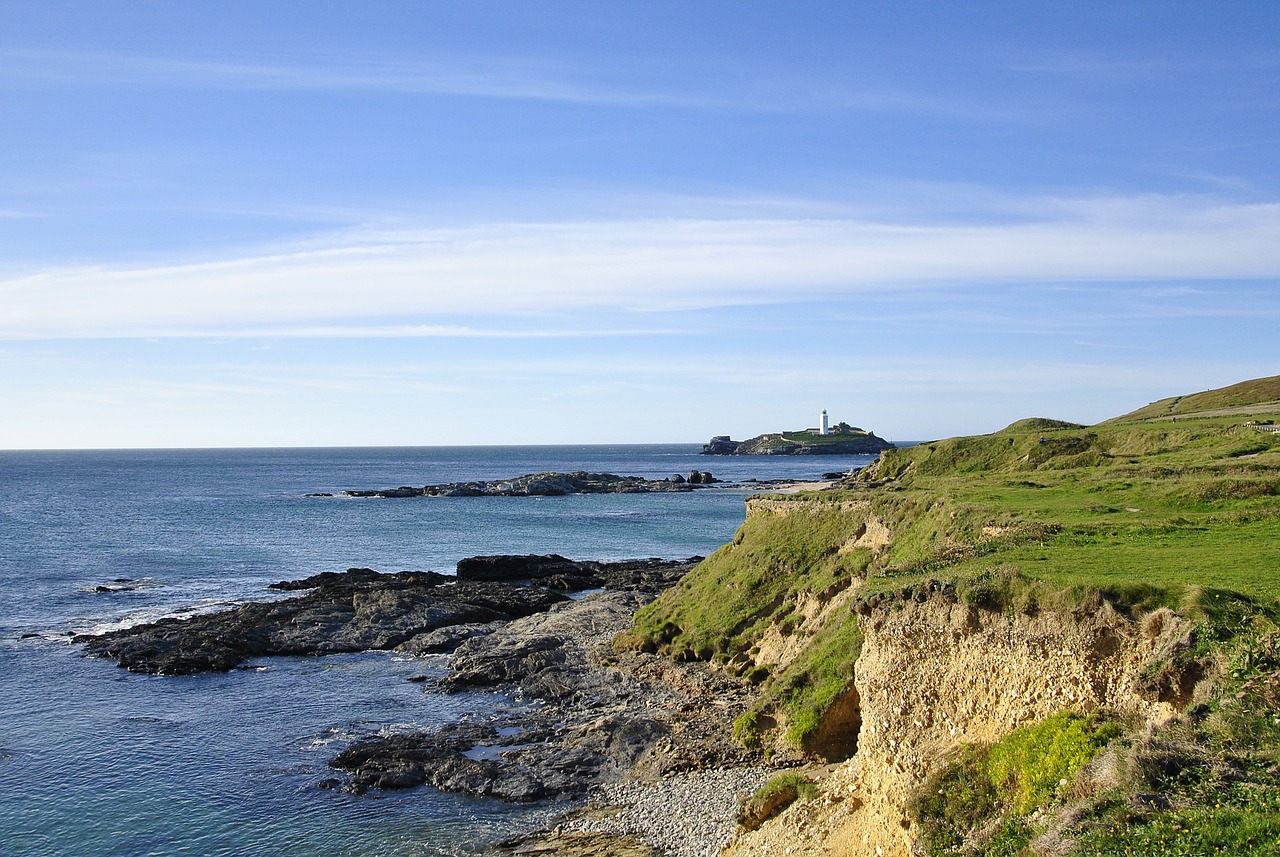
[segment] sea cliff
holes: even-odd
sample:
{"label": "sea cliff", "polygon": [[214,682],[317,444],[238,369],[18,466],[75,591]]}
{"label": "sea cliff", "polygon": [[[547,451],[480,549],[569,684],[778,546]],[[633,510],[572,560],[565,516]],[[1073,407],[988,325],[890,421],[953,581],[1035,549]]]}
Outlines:
{"label": "sea cliff", "polygon": [[1147,853],[1177,844],[1179,853],[1263,853],[1280,845],[1280,604],[1274,546],[1280,543],[1280,437],[1256,429],[1257,417],[1280,413],[1280,377],[1179,398],[1177,420],[1145,410],[1091,427],[1053,420],[1027,419],[990,435],[944,440],[890,452],[833,491],[753,498],[738,535],[640,613],[615,645],[725,672],[756,688],[752,702],[735,723],[735,739],[778,770],[779,776],[745,804],[730,855],[814,854],[875,855]]}

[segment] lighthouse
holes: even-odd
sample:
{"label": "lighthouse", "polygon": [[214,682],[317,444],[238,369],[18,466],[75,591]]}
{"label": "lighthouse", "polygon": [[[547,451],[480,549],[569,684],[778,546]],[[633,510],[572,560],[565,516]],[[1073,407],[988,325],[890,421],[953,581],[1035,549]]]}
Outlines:
{"label": "lighthouse", "polygon": [[820,417],[819,430],[820,435],[825,436],[829,434],[829,429],[828,414],[826,409],[822,409]]}

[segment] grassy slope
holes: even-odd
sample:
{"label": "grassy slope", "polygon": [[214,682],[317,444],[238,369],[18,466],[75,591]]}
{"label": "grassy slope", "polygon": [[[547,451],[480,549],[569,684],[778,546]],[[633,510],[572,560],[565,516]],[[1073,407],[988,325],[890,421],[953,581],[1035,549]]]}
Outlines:
{"label": "grassy slope", "polygon": [[894,474],[908,491],[954,497],[967,513],[1016,530],[1033,523],[1053,530],[1030,544],[1013,539],[994,546],[989,554],[949,564],[947,576],[963,579],[995,564],[1017,567],[1023,574],[1061,586],[1095,586],[1104,590],[1141,584],[1181,591],[1204,587],[1228,589],[1258,599],[1274,599],[1280,586],[1280,436],[1239,426],[1239,421],[1221,417],[1152,425],[1117,423],[1085,429],[1021,431],[1017,427],[980,438],[960,438],[889,453],[863,479]]}
{"label": "grassy slope", "polygon": [[[757,516],[678,587],[637,616],[637,626],[618,643],[722,663],[762,684],[760,702],[739,724],[743,741],[757,741],[777,717],[787,725],[789,740],[803,748],[818,734],[823,712],[848,689],[861,640],[853,616],[845,611],[824,627],[804,629],[807,648],[796,661],[772,673],[754,664],[759,642],[769,629],[801,634],[793,608],[809,593],[828,597],[857,581],[860,597],[933,579],[953,582],[962,597],[996,606],[1034,597],[1039,604],[1074,603],[1093,592],[1134,613],[1168,605],[1206,623],[1201,645],[1227,649],[1257,644],[1275,629],[1280,593],[1280,436],[1244,427],[1246,418],[1280,418],[1279,376],[1166,401],[1090,428],[1048,420],[1025,420],[990,435],[945,440],[886,453],[842,492],[795,496],[796,514]],[[1197,734],[1198,747],[1221,746],[1223,729],[1257,733],[1241,751],[1280,761],[1274,737],[1258,751],[1257,736],[1274,727],[1264,707],[1235,725]],[[848,548],[870,516],[886,523],[894,540],[884,553]],[[1110,836],[1094,833],[1090,854],[1123,847],[1133,822]],[[1242,673],[1264,683],[1280,679],[1255,663]],[[1267,773],[1260,786],[1271,801],[1276,793]],[[1226,846],[1246,842],[1227,833]]]}
{"label": "grassy slope", "polygon": [[1280,401],[1280,375],[1256,379],[1214,390],[1160,400],[1114,420],[1116,422],[1128,422],[1246,407],[1250,413],[1255,405],[1262,405],[1260,412],[1276,412],[1270,408]]}

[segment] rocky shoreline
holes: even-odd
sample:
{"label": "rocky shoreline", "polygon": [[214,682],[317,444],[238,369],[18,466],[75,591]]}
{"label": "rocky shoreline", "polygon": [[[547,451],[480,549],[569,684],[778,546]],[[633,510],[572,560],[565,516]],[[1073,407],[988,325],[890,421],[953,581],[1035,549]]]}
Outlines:
{"label": "rocky shoreline", "polygon": [[387,574],[360,568],[274,584],[274,589],[304,593],[284,600],[246,604],[226,612],[158,622],[76,639],[90,655],[110,657],[129,670],[166,675],[229,670],[254,657],[391,649],[412,654],[450,653],[448,673],[438,682],[438,691],[505,690],[522,704],[428,731],[376,736],[354,742],[329,762],[334,774],[316,785],[359,793],[422,786],[515,802],[548,802],[566,813],[558,827],[495,846],[494,854],[666,854],[676,856],[714,854],[735,829],[734,816],[739,802],[764,780],[757,757],[731,743],[732,723],[752,698],[751,684],[695,663],[679,663],[640,652],[613,652],[612,638],[630,626],[634,612],[681,578],[700,559],[597,562],[534,556],[472,557],[459,563],[457,577],[430,572]]}

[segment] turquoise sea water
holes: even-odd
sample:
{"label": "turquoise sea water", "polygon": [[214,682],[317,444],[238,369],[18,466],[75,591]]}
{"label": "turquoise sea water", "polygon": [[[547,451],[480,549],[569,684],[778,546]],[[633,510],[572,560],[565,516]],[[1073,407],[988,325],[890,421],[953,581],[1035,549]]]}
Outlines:
{"label": "turquoise sea water", "polygon": [[515,702],[494,694],[445,695],[403,679],[419,673],[443,674],[446,658],[412,659],[386,653],[261,660],[228,675],[169,677],[132,675],[103,660],[85,659],[66,636],[269,596],[267,583],[358,565],[385,571],[424,569],[451,572],[458,559],[476,554],[557,552],[575,558],[683,557],[709,553],[729,539],[742,520],[747,489],[712,489],[683,494],[573,496],[558,498],[427,498],[372,500],[305,497],[309,493],[508,477],[530,472],[583,469],[654,478],[701,468],[725,479],[809,478],[867,463],[868,457],[702,457],[693,445],[658,446],[51,452],[0,452],[0,836],[0,853],[8,855],[454,855],[538,821],[555,807],[519,807],[420,790],[359,796],[319,788],[330,758],[354,738],[380,731],[430,728],[445,721],[486,715]]}

